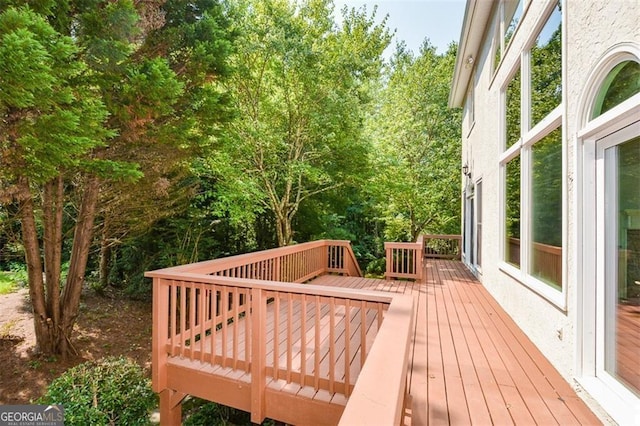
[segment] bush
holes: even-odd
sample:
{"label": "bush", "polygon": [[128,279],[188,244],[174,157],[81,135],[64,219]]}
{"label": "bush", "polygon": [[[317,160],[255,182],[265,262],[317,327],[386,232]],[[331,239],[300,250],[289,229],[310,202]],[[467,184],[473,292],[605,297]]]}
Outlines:
{"label": "bush", "polygon": [[386,258],[379,258],[368,263],[364,274],[368,277],[377,277],[384,276],[386,269]]}
{"label": "bush", "polygon": [[[184,421],[182,426],[228,426],[232,425],[241,426],[252,426],[251,417],[250,413],[197,398],[193,397],[189,397],[182,405]],[[260,426],[271,426],[282,425],[282,423],[276,422],[270,419],[266,419]]]}
{"label": "bush", "polygon": [[81,364],[68,370],[50,384],[46,393],[40,400],[40,404],[59,404],[63,406],[65,411],[65,425],[148,425],[150,421],[150,413],[157,405],[157,398],[150,386],[150,382],[145,376],[142,368],[132,361],[124,358],[109,357],[100,361]]}

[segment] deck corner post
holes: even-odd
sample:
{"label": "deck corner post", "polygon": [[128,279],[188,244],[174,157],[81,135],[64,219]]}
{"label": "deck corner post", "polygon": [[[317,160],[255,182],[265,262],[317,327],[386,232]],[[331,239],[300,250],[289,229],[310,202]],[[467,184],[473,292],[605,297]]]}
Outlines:
{"label": "deck corner post", "polygon": [[175,391],[171,389],[164,389],[159,393],[160,399],[160,422],[162,426],[173,426],[182,424],[182,418],[181,403],[185,396],[184,394]]}
{"label": "deck corner post", "polygon": [[166,368],[168,357],[165,347],[166,342],[169,332],[168,324],[169,318],[169,291],[170,287],[163,278],[153,277],[153,295],[152,314],[153,318],[152,322],[153,326],[152,337],[152,384],[154,392],[160,392],[167,387],[167,379]]}
{"label": "deck corner post", "polygon": [[260,288],[251,288],[251,310],[252,314],[251,321],[251,330],[252,334],[251,339],[251,422],[259,424],[265,419],[266,364],[266,334],[265,330],[266,318],[266,298],[265,291]]}

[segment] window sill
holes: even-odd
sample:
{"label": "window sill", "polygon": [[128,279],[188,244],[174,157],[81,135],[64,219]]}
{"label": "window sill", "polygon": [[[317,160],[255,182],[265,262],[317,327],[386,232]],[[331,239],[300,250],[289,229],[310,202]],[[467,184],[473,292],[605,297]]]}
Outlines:
{"label": "window sill", "polygon": [[560,310],[565,313],[567,312],[567,305],[565,292],[556,290],[548,285],[532,276],[524,273],[519,269],[505,262],[500,262],[498,266],[499,270],[540,296]]}

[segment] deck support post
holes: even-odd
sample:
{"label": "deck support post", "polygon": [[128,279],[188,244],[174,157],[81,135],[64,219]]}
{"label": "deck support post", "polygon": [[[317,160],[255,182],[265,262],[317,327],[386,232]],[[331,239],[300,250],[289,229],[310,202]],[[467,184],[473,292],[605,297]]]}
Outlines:
{"label": "deck support post", "polygon": [[160,399],[160,421],[162,426],[167,426],[182,425],[182,416],[181,405],[182,401],[186,396],[186,394],[169,389],[164,389],[159,393]]}
{"label": "deck support post", "polygon": [[266,316],[266,303],[265,290],[258,288],[252,288],[251,293],[251,359],[251,421],[258,424],[262,423],[265,417],[266,364],[266,338],[265,334]]}

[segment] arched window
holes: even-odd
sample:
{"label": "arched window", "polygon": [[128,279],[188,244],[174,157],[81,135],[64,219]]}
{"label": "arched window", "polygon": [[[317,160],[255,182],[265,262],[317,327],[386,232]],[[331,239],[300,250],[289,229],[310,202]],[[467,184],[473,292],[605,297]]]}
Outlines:
{"label": "arched window", "polygon": [[596,118],[636,94],[640,92],[640,63],[632,60],[628,60],[620,63],[611,70],[604,80],[597,94],[591,118]]}

